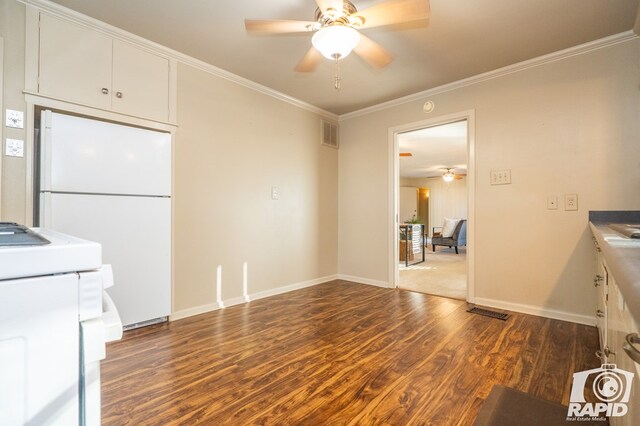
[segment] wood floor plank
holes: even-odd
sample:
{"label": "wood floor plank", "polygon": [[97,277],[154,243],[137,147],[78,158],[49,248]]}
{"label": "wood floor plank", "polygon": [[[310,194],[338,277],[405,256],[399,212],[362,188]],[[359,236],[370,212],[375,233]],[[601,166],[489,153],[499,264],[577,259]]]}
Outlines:
{"label": "wood floor plank", "polygon": [[540,350],[540,356],[536,367],[538,371],[537,375],[537,379],[529,390],[532,395],[560,402],[563,398],[566,387],[566,382],[570,379],[562,372],[569,371],[573,366],[572,357],[576,343],[574,336],[576,336],[576,324],[562,321],[551,321],[549,332]]}
{"label": "wood floor plank", "polygon": [[103,424],[108,425],[289,424],[331,425],[362,424],[471,424],[494,383],[499,383],[559,402],[566,399],[572,372],[596,367],[597,334],[594,328],[518,314],[504,322],[467,313],[464,302],[405,291],[383,289],[339,280],[170,323],[127,332],[123,340],[108,345],[107,358],[102,364]]}

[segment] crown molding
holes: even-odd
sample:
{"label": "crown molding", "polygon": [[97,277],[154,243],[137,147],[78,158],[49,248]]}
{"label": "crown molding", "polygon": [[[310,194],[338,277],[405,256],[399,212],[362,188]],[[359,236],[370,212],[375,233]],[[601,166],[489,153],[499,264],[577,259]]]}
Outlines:
{"label": "crown molding", "polygon": [[583,44],[521,62],[491,71],[443,85],[413,94],[351,112],[340,115],[339,120],[340,122],[398,106],[400,105],[447,92],[528,69],[568,58],[639,38],[632,30],[617,34]]}
{"label": "crown molding", "polygon": [[190,56],[131,33],[80,13],[48,0],[16,0],[24,4],[32,6],[40,10],[56,16],[64,18],[73,22],[93,29],[115,38],[128,42],[175,60],[182,63],[263,94],[335,121],[339,119],[338,115],[275,90]]}

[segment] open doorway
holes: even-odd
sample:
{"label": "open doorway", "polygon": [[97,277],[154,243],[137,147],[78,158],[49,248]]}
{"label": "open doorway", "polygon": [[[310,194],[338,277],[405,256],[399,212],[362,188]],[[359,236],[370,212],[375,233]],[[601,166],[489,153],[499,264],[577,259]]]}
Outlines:
{"label": "open doorway", "polygon": [[472,293],[468,255],[470,218],[470,202],[473,198],[470,193],[474,188],[470,175],[469,159],[472,155],[471,133],[469,127],[470,117],[445,120],[394,132],[394,199],[397,237],[391,240],[396,243],[393,252],[397,253],[394,265],[395,284],[399,288],[463,300],[472,300]]}

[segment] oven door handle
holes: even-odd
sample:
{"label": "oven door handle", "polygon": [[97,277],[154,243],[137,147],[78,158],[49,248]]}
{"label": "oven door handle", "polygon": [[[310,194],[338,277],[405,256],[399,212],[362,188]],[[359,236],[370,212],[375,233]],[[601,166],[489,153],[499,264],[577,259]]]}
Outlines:
{"label": "oven door handle", "polygon": [[103,292],[103,308],[102,321],[104,326],[105,336],[105,342],[110,342],[120,340],[123,335],[123,329],[122,322],[115,304],[107,292]]}

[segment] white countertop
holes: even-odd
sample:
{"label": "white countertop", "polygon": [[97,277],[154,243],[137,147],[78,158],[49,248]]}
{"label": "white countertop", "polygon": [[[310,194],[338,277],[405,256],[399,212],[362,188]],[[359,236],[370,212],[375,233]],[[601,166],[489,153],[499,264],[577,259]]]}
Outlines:
{"label": "white countertop", "polygon": [[606,223],[596,223],[590,222],[590,227],[605,260],[624,298],[630,312],[636,321],[640,320],[640,239],[633,239],[627,238],[609,227]]}

